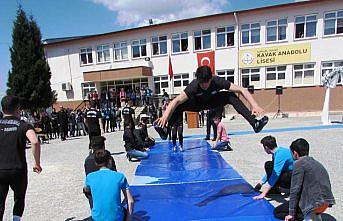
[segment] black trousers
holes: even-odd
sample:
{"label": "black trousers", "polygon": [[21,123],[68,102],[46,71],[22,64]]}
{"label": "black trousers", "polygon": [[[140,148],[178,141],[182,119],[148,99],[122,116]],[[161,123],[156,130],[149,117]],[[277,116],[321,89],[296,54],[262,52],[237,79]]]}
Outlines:
{"label": "black trousers", "polygon": [[228,104],[231,104],[237,112],[243,116],[249,123],[249,124],[253,126],[255,122],[255,116],[251,114],[251,112],[237,96],[235,93],[227,91],[221,91],[211,96],[210,102],[201,102],[201,99],[190,98],[185,102],[179,105],[175,110],[170,118],[168,122],[169,125],[174,125],[174,123],[178,121],[179,115],[186,111],[198,112],[204,110],[213,109],[217,107],[222,107]]}
{"label": "black trousers", "polygon": [[172,136],[172,140],[174,147],[176,144],[176,140],[178,135],[179,142],[182,147],[183,145],[183,122],[182,120],[176,123],[177,124],[172,125],[171,130]]}
{"label": "black trousers", "polygon": [[95,132],[89,131],[89,135],[88,133],[89,137],[89,149],[93,149],[91,147],[91,141],[93,137],[97,136],[101,136],[101,132]]}
{"label": "black trousers", "polygon": [[[278,180],[274,186],[273,188],[278,187],[282,187],[288,189],[290,189],[291,183],[292,172],[290,171],[286,172],[282,172]],[[274,167],[274,162],[272,161],[268,161],[266,162],[265,163],[265,171],[267,175],[267,180],[269,180],[269,179],[272,174]]]}
{"label": "black trousers", "polygon": [[[289,215],[289,203],[288,201],[278,206],[274,209],[274,217],[278,219],[284,220],[287,215]],[[303,219],[303,215],[299,207],[297,207],[296,215],[295,220],[296,221],[302,221]]]}
{"label": "black trousers", "polygon": [[24,211],[25,203],[25,197],[28,183],[27,170],[28,169],[14,169],[12,170],[0,170],[0,220],[3,220],[3,217],[5,209],[5,204],[7,196],[9,189],[9,187],[13,190],[14,194],[14,200],[13,215],[21,217]]}
{"label": "black trousers", "polygon": [[211,127],[212,125],[214,137],[212,138],[216,139],[217,137],[217,126],[214,122],[214,119],[211,117],[207,117],[207,121],[206,125],[207,129],[207,133],[206,138],[210,138],[210,135]]}

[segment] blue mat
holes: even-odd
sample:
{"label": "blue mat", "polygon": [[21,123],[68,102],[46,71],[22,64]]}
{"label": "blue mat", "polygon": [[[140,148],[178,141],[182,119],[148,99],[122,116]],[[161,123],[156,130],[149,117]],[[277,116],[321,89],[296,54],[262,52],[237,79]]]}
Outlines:
{"label": "blue mat", "polygon": [[131,191],[135,199],[134,215],[133,220],[149,220],[153,221],[172,220],[212,220],[245,221],[276,221],[273,217],[273,206],[265,200],[256,201],[251,198],[256,195],[253,189],[221,156],[218,152],[211,151],[208,142],[201,140],[185,140],[185,152],[181,153],[171,153],[171,143],[167,142],[158,143],[149,153],[149,158],[141,162],[136,171],[134,180],[131,186]]}

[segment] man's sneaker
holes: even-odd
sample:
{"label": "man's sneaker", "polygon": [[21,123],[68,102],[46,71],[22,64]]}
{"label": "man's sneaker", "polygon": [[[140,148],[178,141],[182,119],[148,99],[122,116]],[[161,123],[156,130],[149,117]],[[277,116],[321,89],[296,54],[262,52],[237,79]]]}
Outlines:
{"label": "man's sneaker", "polygon": [[254,124],[253,128],[255,132],[255,133],[259,133],[268,122],[269,118],[266,116],[265,116],[259,120],[256,120],[255,124]]}
{"label": "man's sneaker", "polygon": [[177,147],[175,146],[173,146],[172,150],[173,152],[177,152]]}
{"label": "man's sneaker", "polygon": [[179,148],[180,152],[183,152],[184,150],[182,145],[180,145]]}
{"label": "man's sneaker", "polygon": [[205,137],[204,140],[210,140],[210,137]]}
{"label": "man's sneaker", "polygon": [[162,140],[166,140],[168,137],[168,133],[167,128],[165,128],[161,127],[156,124],[155,126],[154,124],[154,127],[157,133],[158,133]]}
{"label": "man's sneaker", "polygon": [[216,141],[217,139],[218,138],[213,138],[212,141]]}

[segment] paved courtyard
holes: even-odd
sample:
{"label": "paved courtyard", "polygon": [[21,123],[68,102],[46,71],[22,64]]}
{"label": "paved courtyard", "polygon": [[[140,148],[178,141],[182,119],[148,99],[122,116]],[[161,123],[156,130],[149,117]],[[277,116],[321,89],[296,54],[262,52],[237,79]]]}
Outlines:
{"label": "paved courtyard", "polygon": [[[23,218],[24,221],[85,220],[90,216],[88,202],[82,193],[82,189],[85,178],[84,174],[83,163],[88,153],[88,137],[76,137],[63,142],[59,140],[53,140],[48,144],[42,145],[42,162],[43,172],[38,175],[29,170],[29,184],[26,201],[26,206]],[[343,220],[343,208],[342,204],[343,198],[343,149],[343,128],[306,130],[275,132],[269,134],[276,136],[279,146],[289,146],[291,142],[297,138],[302,137],[308,140],[310,144],[310,154],[324,164],[330,175],[333,191],[337,205],[327,211],[327,220]],[[269,159],[259,144],[260,139],[269,133],[261,133],[259,134],[235,135],[231,136],[231,141],[234,151],[222,153],[223,158],[245,178],[253,186],[262,176],[264,162]],[[139,163],[128,162],[122,140],[122,132],[105,134],[107,139],[106,144],[107,149],[112,153],[119,171],[125,174],[129,182],[133,180],[135,169]],[[316,126],[320,125],[320,117],[299,117],[297,118],[272,119],[265,129]],[[239,131],[251,131],[250,126],[240,118],[231,121],[226,118],[224,122],[230,132]],[[10,220],[13,206],[13,193],[10,191],[7,201],[4,221]],[[185,136],[193,134],[205,134],[206,128],[185,129]],[[30,169],[32,164],[32,156],[29,149],[27,155]],[[150,128],[151,135],[156,137],[156,133]],[[279,202],[272,200],[273,205],[278,205]],[[334,116],[337,121],[342,116]]]}

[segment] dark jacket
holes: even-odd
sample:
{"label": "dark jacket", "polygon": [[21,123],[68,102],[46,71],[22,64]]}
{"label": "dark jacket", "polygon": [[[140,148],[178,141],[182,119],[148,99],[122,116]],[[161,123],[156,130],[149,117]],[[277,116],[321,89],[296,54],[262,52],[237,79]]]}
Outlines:
{"label": "dark jacket", "polygon": [[[94,153],[91,153],[85,160],[84,166],[86,177],[89,173],[97,171],[100,169],[96,166],[94,157],[95,157]],[[108,168],[113,171],[117,171],[116,165],[114,160],[112,156],[111,157],[111,166]],[[109,154],[112,154],[107,150],[105,151]]]}
{"label": "dark jacket", "polygon": [[311,157],[307,156],[302,157],[294,163],[294,168],[292,176],[291,186],[290,193],[289,214],[293,216],[295,215],[297,206],[298,204],[305,217],[309,212],[310,212],[326,203],[330,205],[334,205],[335,201],[334,197],[331,191],[331,186],[329,176],[326,170],[323,165]]}

